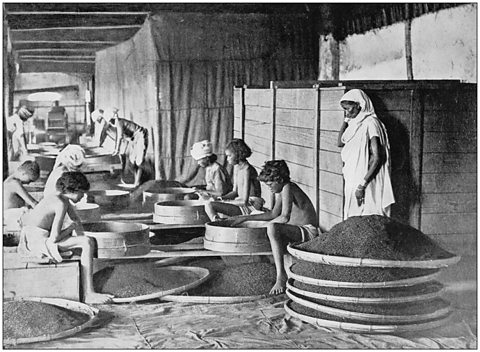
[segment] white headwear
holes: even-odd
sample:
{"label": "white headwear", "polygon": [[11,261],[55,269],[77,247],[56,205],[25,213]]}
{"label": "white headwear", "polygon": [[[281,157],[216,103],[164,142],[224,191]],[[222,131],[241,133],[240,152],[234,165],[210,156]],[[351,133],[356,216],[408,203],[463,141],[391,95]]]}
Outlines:
{"label": "white headwear", "polygon": [[349,122],[348,126],[341,138],[343,143],[347,142],[353,137],[363,121],[364,121],[366,117],[371,116],[378,119],[378,117],[376,116],[373,104],[370,99],[366,94],[366,93],[359,89],[352,89],[343,95],[341,99],[340,98],[340,103],[344,101],[349,101],[358,103],[360,105],[361,109],[357,116]]}
{"label": "white headwear", "polygon": [[207,140],[203,140],[194,144],[193,145],[190,152],[192,156],[195,160],[199,160],[206,157],[213,155],[212,144],[211,142]]}
{"label": "white headwear", "polygon": [[79,169],[82,165],[85,159],[85,153],[82,147],[76,145],[70,144],[65,147],[58,155],[55,162],[55,167],[59,166],[60,164],[66,166],[69,170],[74,171]]}
{"label": "white headwear", "polygon": [[103,114],[104,114],[103,110],[99,109],[95,109],[91,114],[91,117],[93,121],[97,122],[101,119],[99,118],[103,118]]}

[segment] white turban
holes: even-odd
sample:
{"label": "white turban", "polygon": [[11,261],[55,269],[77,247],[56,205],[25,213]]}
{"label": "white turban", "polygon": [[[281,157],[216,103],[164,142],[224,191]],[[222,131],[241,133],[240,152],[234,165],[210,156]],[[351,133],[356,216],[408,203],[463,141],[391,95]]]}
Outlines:
{"label": "white turban", "polygon": [[98,110],[94,110],[91,114],[91,117],[93,121],[97,122],[101,119],[99,118],[103,118],[103,114],[104,114],[103,110],[99,109],[96,109]]}
{"label": "white turban", "polygon": [[65,147],[58,155],[55,162],[55,167],[61,164],[67,167],[69,170],[74,171],[78,170],[83,165],[85,158],[85,153],[82,147],[76,145],[70,144]]}
{"label": "white turban", "polygon": [[198,142],[193,145],[190,152],[192,156],[195,160],[199,160],[206,157],[213,155],[212,144],[211,142],[207,140],[203,140],[203,141]]}

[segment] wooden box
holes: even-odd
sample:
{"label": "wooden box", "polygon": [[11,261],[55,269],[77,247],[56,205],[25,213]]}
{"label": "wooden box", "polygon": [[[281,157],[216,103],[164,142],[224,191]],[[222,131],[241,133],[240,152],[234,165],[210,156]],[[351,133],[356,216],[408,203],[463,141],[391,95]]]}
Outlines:
{"label": "wooden box", "polygon": [[3,281],[3,298],[24,297],[38,297],[61,298],[80,301],[80,262],[77,260],[66,261],[58,264],[47,264],[25,263],[16,252],[4,252]]}

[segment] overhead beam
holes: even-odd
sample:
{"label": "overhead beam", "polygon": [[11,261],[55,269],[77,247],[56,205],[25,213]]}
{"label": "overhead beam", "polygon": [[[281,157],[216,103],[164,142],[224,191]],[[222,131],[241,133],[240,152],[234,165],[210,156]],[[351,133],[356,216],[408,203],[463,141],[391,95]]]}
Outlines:
{"label": "overhead beam", "polygon": [[55,51],[53,52],[90,52],[95,51],[94,49],[86,48],[37,48],[35,49],[20,49],[14,50],[18,53],[37,52]]}
{"label": "overhead beam", "polygon": [[147,15],[151,13],[148,11],[128,12],[116,11],[81,11],[83,12],[75,11],[50,11],[46,10],[46,11],[41,10],[37,11],[8,11],[7,9],[6,14],[9,15],[81,15],[79,16],[88,15],[122,15],[130,16]]}
{"label": "overhead beam", "polygon": [[120,25],[116,26],[93,26],[89,27],[89,26],[67,27],[59,27],[39,28],[17,29],[10,29],[10,32],[26,32],[37,31],[60,30],[102,30],[123,29],[140,28],[143,26],[141,25]]}
{"label": "overhead beam", "polygon": [[22,59],[21,62],[63,62],[70,63],[68,62],[85,63],[94,63],[94,61],[90,60],[82,60],[74,59],[76,60],[62,59]]}
{"label": "overhead beam", "polygon": [[115,44],[118,42],[116,41],[104,41],[98,40],[94,41],[84,40],[70,40],[66,41],[44,40],[16,40],[15,43],[18,44],[104,44],[108,45],[111,44]]}
{"label": "overhead beam", "polygon": [[21,55],[23,56],[19,56],[20,60],[37,59],[75,59],[86,60],[88,61],[92,59],[95,60],[95,56],[83,56],[75,55],[69,56],[63,55],[65,56],[57,55]]}

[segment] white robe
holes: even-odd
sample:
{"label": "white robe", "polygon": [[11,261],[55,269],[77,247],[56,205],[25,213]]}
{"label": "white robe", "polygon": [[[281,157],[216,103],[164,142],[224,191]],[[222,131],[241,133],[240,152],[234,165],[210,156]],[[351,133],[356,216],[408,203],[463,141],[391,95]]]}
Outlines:
{"label": "white robe", "polygon": [[[344,162],[343,171],[345,186],[344,220],[351,216],[378,215],[390,216],[390,207],[395,201],[392,188],[390,174],[390,148],[385,128],[382,122],[377,118],[369,100],[370,110],[367,114],[364,112],[352,120],[342,136],[342,140],[345,144],[341,152],[342,161]],[[374,178],[370,181],[365,190],[365,194],[364,203],[358,206],[357,199],[355,196],[355,192],[359,184],[363,183],[365,175],[367,174],[369,161],[369,140],[374,137],[379,137],[380,143],[384,149],[386,154],[386,160]]]}

